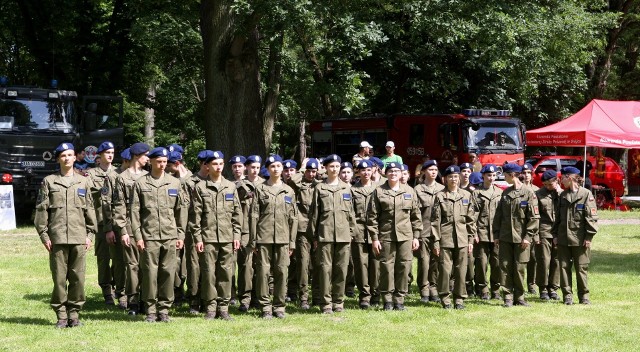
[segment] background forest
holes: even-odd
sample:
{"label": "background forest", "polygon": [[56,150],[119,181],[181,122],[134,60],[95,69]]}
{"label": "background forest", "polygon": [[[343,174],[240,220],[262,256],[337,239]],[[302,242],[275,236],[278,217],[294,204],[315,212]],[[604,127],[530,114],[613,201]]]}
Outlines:
{"label": "background forest", "polygon": [[125,99],[126,141],[145,140],[156,145],[181,142],[192,154],[205,146],[239,154],[275,152],[298,158],[306,152],[305,128],[309,121],[331,117],[378,113],[455,112],[472,107],[510,109],[531,129],[554,122],[578,110],[592,98],[640,100],[640,0],[540,0],[536,1],[452,0],[398,1],[386,0],[316,1],[294,0],[135,0],[9,0],[0,2],[0,75],[8,76],[10,84],[47,86],[54,77],[62,89],[77,90],[79,94],[122,95]]}

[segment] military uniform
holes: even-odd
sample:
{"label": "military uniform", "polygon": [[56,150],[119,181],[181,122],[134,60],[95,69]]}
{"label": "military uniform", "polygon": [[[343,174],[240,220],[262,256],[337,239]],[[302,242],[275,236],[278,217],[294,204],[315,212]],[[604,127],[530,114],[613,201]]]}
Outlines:
{"label": "military uniform", "polygon": [[352,231],[357,231],[351,193],[348,185],[339,180],[337,185],[331,185],[324,183],[316,184],[309,214],[309,221],[307,231],[314,242],[318,243],[316,254],[317,256],[319,284],[321,297],[320,305],[322,310],[326,312],[333,310],[340,311],[344,309],[344,299],[347,271],[350,254],[350,246],[352,238]]}
{"label": "military uniform", "polygon": [[[193,239],[193,235],[191,227],[188,227],[185,233],[184,254],[184,261],[186,269],[186,287],[187,285],[186,295],[189,302],[190,308],[194,313],[200,309],[200,285],[201,275],[198,253],[196,249],[196,244]],[[204,182],[207,178],[203,178],[197,174],[193,174],[182,184],[186,194],[191,199],[191,195],[195,192],[197,185]],[[190,204],[188,213],[190,219],[193,215],[193,202],[190,200]]]}
{"label": "military uniform", "polygon": [[79,312],[85,303],[85,293],[84,289],[86,261],[86,248],[87,240],[92,241],[97,230],[96,219],[92,196],[89,187],[89,180],[74,173],[71,177],[58,174],[48,175],[43,181],[37,201],[35,219],[35,226],[43,244],[51,241],[51,249],[49,255],[49,262],[54,285],[51,298],[51,306],[56,313],[58,321],[71,320],[77,320]]}
{"label": "military uniform", "polygon": [[[473,192],[472,199],[476,221],[476,234],[478,238],[478,242],[474,244],[473,252],[475,261],[475,271],[474,276],[476,292],[486,299],[491,290],[492,298],[499,298],[500,284],[500,265],[498,247],[494,242],[494,220],[503,191],[498,187],[492,184],[489,188],[480,187]],[[490,275],[488,284],[486,276],[488,267],[490,270]]]}
{"label": "military uniform", "polygon": [[382,247],[380,258],[380,292],[384,299],[385,305],[392,302],[397,307],[404,306],[404,298],[408,291],[408,276],[412,266],[412,240],[419,238],[423,230],[418,201],[415,191],[407,185],[400,185],[397,191],[390,188],[388,182],[376,188],[372,196],[367,224],[367,228],[372,241],[380,240]]}
{"label": "military uniform", "polygon": [[[527,265],[527,280],[528,292],[532,294],[536,293],[535,287],[537,279],[536,280],[537,274],[536,276],[537,270],[537,262],[536,245],[531,245],[530,248],[531,253],[530,254],[530,259]],[[525,185],[530,188],[534,193],[538,191],[539,187],[532,184]]]}
{"label": "military uniform", "polygon": [[238,277],[237,282],[237,296],[239,300],[240,306],[248,308],[252,301],[252,292],[254,292],[254,284],[255,280],[254,273],[254,254],[249,246],[249,240],[250,234],[249,227],[250,208],[255,197],[256,186],[263,183],[264,179],[257,177],[253,183],[247,179],[240,180],[235,182],[240,202],[241,201],[242,217],[241,247],[237,252]]}
{"label": "military uniform", "polygon": [[430,253],[433,251],[433,240],[431,228],[431,221],[432,211],[436,195],[445,188],[442,184],[436,182],[429,186],[423,183],[416,186],[415,191],[419,200],[423,226],[423,230],[419,239],[420,243],[420,247],[414,254],[418,260],[417,267],[417,278],[416,283],[420,292],[421,297],[423,300],[430,296],[433,301],[439,301],[437,289],[437,279],[438,275],[437,258],[432,258]]}
{"label": "military uniform", "polygon": [[[351,189],[352,198],[357,229],[351,245],[351,252],[354,263],[354,273],[356,284],[359,290],[359,302],[361,307],[367,308],[371,303],[373,293],[371,289],[370,281],[376,280],[379,274],[379,261],[374,262],[370,262],[370,257],[375,257],[371,252],[371,239],[368,233],[367,226],[368,209],[371,201],[372,195],[376,187],[376,185],[364,186],[358,181]],[[376,262],[378,265],[369,265]],[[375,292],[378,296],[380,292]]]}
{"label": "military uniform", "polygon": [[501,284],[504,294],[505,304],[514,303],[519,304],[524,303],[524,296],[526,285],[524,279],[526,265],[530,257],[530,248],[521,249],[521,243],[525,240],[530,241],[529,247],[537,238],[539,218],[537,197],[529,187],[522,185],[518,188],[512,186],[504,191],[498,206],[494,221],[494,239],[499,239],[499,255],[501,274]]}
{"label": "military uniform", "polygon": [[[255,291],[264,315],[268,316],[273,312],[284,315],[285,307],[287,276],[289,263],[289,250],[295,248],[295,237],[297,233],[298,215],[297,215],[295,194],[292,188],[284,184],[280,186],[273,186],[266,183],[257,184],[250,212],[249,225],[249,249],[256,249],[256,286]],[[272,305],[269,295],[269,274],[273,271],[274,284]]]}
{"label": "military uniform", "polygon": [[[187,276],[186,245],[181,248],[176,250],[176,271],[174,279],[174,295],[175,303],[178,304],[184,299],[184,286]],[[192,182],[194,176],[191,171],[187,171],[184,177],[173,176],[179,179],[183,193],[186,198],[185,201],[190,209],[190,202],[191,192],[194,186]],[[183,224],[188,224],[188,212],[183,212],[187,219],[183,223]],[[185,226],[185,243],[187,238],[186,229],[186,225]]]}
{"label": "military uniform", "polygon": [[[467,255],[468,257],[467,262],[467,266],[465,282],[467,291],[467,295],[468,294],[472,296],[475,294],[474,285],[475,262],[474,259],[473,252],[468,252]],[[472,193],[477,188],[473,185],[469,184],[465,187],[460,187],[470,193]]]}
{"label": "military uniform", "polygon": [[451,300],[450,279],[454,281],[453,297],[456,308],[462,308],[463,300],[467,295],[465,282],[469,247],[473,240],[475,231],[474,224],[474,213],[471,201],[471,195],[468,191],[460,189],[456,192],[451,192],[446,189],[436,195],[431,218],[431,230],[434,242],[432,247],[440,249],[439,260],[439,270],[438,291],[443,307],[451,308]]}
{"label": "military uniform", "polygon": [[216,314],[216,310],[227,313],[231,297],[232,287],[234,241],[240,241],[242,222],[242,212],[235,184],[223,178],[221,183],[216,183],[209,180],[200,182],[196,186],[192,197],[193,207],[190,218],[189,227],[192,234],[194,243],[204,243],[204,252],[200,254],[202,273],[202,282],[201,295],[208,313]]}
{"label": "military uniform", "polygon": [[186,196],[182,190],[180,181],[168,173],[156,180],[150,173],[137,180],[133,188],[131,202],[131,226],[136,242],[143,240],[145,247],[140,256],[140,269],[142,273],[142,296],[148,316],[158,314],[167,314],[173,302],[174,296],[174,280],[176,261],[176,240],[184,240],[185,214],[188,205]]}
{"label": "military uniform", "polygon": [[535,244],[537,248],[535,252],[537,266],[536,283],[540,291],[541,298],[549,298],[549,295],[556,296],[556,291],[559,287],[560,283],[560,270],[557,253],[557,247],[553,245],[553,236],[551,232],[555,219],[557,204],[558,206],[558,193],[556,190],[550,191],[544,187],[535,192],[538,199],[540,215],[539,228],[539,244]]}
{"label": "military uniform", "polygon": [[581,303],[589,303],[589,291],[587,277],[588,266],[590,262],[590,247],[584,247],[585,241],[591,241],[598,230],[597,222],[598,218],[597,207],[593,196],[590,191],[581,186],[576,193],[566,189],[560,195],[554,223],[551,232],[558,245],[558,257],[561,269],[560,280],[560,285],[566,302],[573,297],[572,284],[572,272],[571,263],[575,267],[578,292],[578,296]]}

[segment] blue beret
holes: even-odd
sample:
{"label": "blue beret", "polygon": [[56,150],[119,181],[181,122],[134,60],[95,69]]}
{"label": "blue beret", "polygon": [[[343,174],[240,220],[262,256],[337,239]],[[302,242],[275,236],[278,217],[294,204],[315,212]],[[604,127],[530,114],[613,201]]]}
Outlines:
{"label": "blue beret", "polygon": [[284,159],[283,164],[284,168],[288,169],[291,168],[297,168],[297,162],[293,160],[289,159],[285,160]]}
{"label": "blue beret", "polygon": [[349,162],[342,162],[341,165],[340,170],[341,168],[341,170],[346,168],[353,169],[353,165]]}
{"label": "blue beret", "polygon": [[150,152],[148,155],[149,158],[152,159],[160,157],[167,157],[169,156],[169,152],[166,148],[162,147],[157,147],[150,151]]}
{"label": "blue beret", "polygon": [[572,166],[568,166],[561,169],[561,173],[567,175],[575,174],[578,175],[580,174],[580,170],[577,168]]}
{"label": "blue beret", "polygon": [[245,164],[246,160],[247,160],[244,156],[238,155],[234,156],[229,160],[229,163],[233,165],[234,164],[238,163]]}
{"label": "blue beret", "polygon": [[376,157],[371,157],[369,160],[375,163],[375,164],[378,168],[383,169],[384,167],[384,162],[382,162],[382,160]]}
{"label": "blue beret", "polygon": [[265,164],[266,168],[267,167],[273,163],[278,162],[282,163],[283,160],[281,156],[274,154],[275,155],[271,155],[266,159]]}
{"label": "blue beret", "polygon": [[520,165],[513,163],[508,163],[503,166],[503,172],[505,172],[509,173],[514,172],[518,173],[522,172],[522,168]]}
{"label": "blue beret", "polygon": [[477,185],[483,183],[483,180],[482,173],[478,172],[474,172],[470,174],[469,180],[470,184],[475,185]]}
{"label": "blue beret", "polygon": [[522,168],[523,171],[527,170],[531,171],[533,170],[533,166],[529,163],[525,163]]}
{"label": "blue beret", "polygon": [[220,159],[224,159],[224,154],[220,151],[208,151],[210,152],[208,156],[205,160],[206,164],[207,163],[213,160]]}
{"label": "blue beret", "polygon": [[269,178],[270,176],[270,175],[267,168],[263,166],[261,168],[259,172],[259,176],[263,177],[264,178]]}
{"label": "blue beret", "polygon": [[463,163],[459,165],[460,170],[467,169],[473,169],[473,167],[471,163]]}
{"label": "blue beret", "polygon": [[554,170],[546,170],[541,177],[541,179],[543,182],[557,177],[557,172]]}
{"label": "blue beret", "polygon": [[120,155],[123,160],[131,160],[132,156],[131,157],[131,152],[130,148],[126,148],[126,149],[122,151]]}
{"label": "blue beret", "polygon": [[252,155],[246,158],[246,160],[245,165],[250,164],[257,163],[261,164],[262,162],[262,158],[258,155]]}
{"label": "blue beret", "polygon": [[368,160],[362,160],[358,162],[356,166],[357,169],[361,169],[370,168],[374,166],[372,161]]}
{"label": "blue beret", "polygon": [[335,162],[341,163],[341,157],[335,154],[331,154],[324,158],[322,162],[323,165],[326,165],[330,163]]}
{"label": "blue beret", "polygon": [[197,156],[197,159],[201,161],[204,161],[212,157],[213,157],[213,151],[209,150],[203,150],[199,152]]}
{"label": "blue beret", "polygon": [[492,173],[497,172],[498,168],[493,164],[487,164],[483,166],[480,172],[483,174],[486,173]]}
{"label": "blue beret", "polygon": [[183,154],[184,153],[184,149],[180,145],[173,143],[175,144],[168,145],[166,149],[168,149],[169,152],[179,152],[177,153]]}
{"label": "blue beret", "polygon": [[182,154],[176,151],[172,151],[174,152],[169,152],[168,161],[170,163],[175,163],[176,161],[180,161],[183,159]]}
{"label": "blue beret", "polygon": [[320,164],[320,163],[317,159],[313,158],[309,158],[305,166],[306,169],[318,169]]}
{"label": "blue beret", "polygon": [[106,141],[102,143],[101,143],[97,150],[98,155],[99,154],[110,149],[114,149],[115,148],[113,144],[114,143],[108,142],[110,141]]}
{"label": "blue beret", "polygon": [[456,173],[459,174],[460,172],[460,167],[456,165],[451,165],[444,170],[443,176],[445,176]]}
{"label": "blue beret", "polygon": [[150,148],[146,143],[137,142],[139,143],[134,143],[130,148],[131,154],[134,155],[138,155],[143,154],[149,152]]}
{"label": "blue beret", "polygon": [[387,172],[392,169],[399,169],[401,170],[402,165],[400,163],[394,162],[390,162],[387,166],[385,172]]}
{"label": "blue beret", "polygon": [[427,161],[422,164],[422,169],[426,169],[432,166],[437,166],[437,161],[433,159]]}
{"label": "blue beret", "polygon": [[406,164],[402,164],[401,166],[401,170],[403,171],[407,171],[409,170],[409,166]]}
{"label": "blue beret", "polygon": [[60,154],[65,151],[68,150],[74,150],[74,147],[72,143],[68,143],[64,142],[66,143],[61,143],[54,151],[54,157],[57,159],[59,155]]}

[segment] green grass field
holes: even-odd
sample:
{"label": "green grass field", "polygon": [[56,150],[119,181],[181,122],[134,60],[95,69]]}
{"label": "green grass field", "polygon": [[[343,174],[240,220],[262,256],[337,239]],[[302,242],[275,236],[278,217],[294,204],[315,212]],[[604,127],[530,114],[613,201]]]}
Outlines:
{"label": "green grass field", "polygon": [[[130,317],[118,309],[104,306],[97,281],[95,257],[89,256],[87,266],[87,303],[80,315],[85,326],[79,328],[55,330],[55,315],[48,304],[52,284],[49,271],[47,254],[32,228],[0,232],[0,350],[13,351],[84,350],[115,351],[144,350],[202,351],[211,350],[366,351],[518,351],[627,351],[640,349],[637,339],[640,334],[640,232],[635,225],[604,225],[594,239],[590,272],[591,306],[565,306],[559,302],[543,303],[533,296],[528,297],[531,307],[502,308],[498,301],[482,302],[476,299],[466,300],[467,309],[462,311],[445,311],[435,304],[422,305],[414,290],[407,302],[408,310],[404,312],[386,312],[379,310],[359,311],[355,299],[347,299],[346,312],[329,316],[321,315],[317,306],[305,313],[290,305],[285,320],[262,321],[256,311],[241,316],[234,307],[231,312],[236,321],[206,321],[201,316],[190,316],[185,305],[172,313],[172,322],[168,324],[145,324],[142,316]],[[615,219],[619,213],[601,212],[601,218]]]}

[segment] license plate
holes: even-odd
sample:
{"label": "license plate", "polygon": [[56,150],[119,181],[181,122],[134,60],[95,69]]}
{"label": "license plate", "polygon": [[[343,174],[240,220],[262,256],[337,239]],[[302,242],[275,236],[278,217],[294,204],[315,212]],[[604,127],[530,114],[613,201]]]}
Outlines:
{"label": "license plate", "polygon": [[24,168],[29,167],[33,168],[34,167],[45,167],[45,162],[43,161],[23,161],[22,160],[21,165]]}

